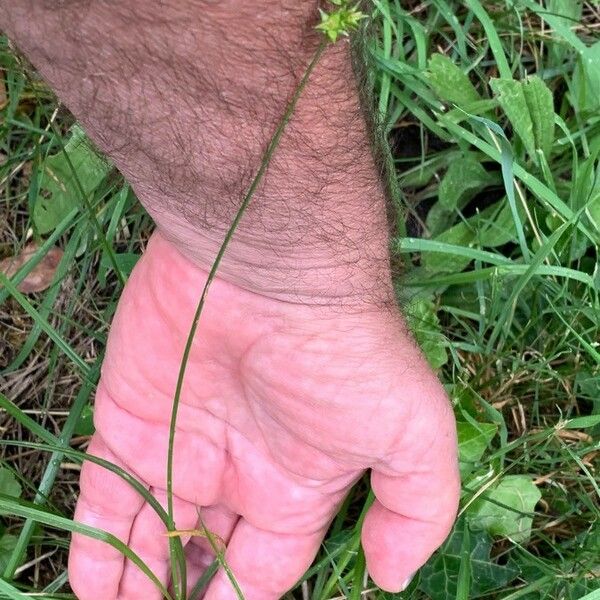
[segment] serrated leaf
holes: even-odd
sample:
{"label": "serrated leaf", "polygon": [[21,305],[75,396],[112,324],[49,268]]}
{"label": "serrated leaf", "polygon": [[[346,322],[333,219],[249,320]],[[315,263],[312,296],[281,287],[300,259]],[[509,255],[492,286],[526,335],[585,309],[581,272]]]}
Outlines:
{"label": "serrated leaf", "polygon": [[[552,93],[542,79],[537,76],[531,76],[522,83],[525,98],[533,126],[533,133],[535,148],[541,150],[546,158],[549,159],[554,139],[554,106]],[[537,160],[537,157],[532,157]]]}
{"label": "serrated leaf", "polygon": [[479,461],[495,435],[497,431],[497,426],[492,423],[476,423],[461,421],[457,423],[459,457],[461,474],[466,475],[472,470],[473,465]]}
{"label": "serrated leaf", "polygon": [[439,202],[446,210],[453,210],[462,206],[478,192],[485,188],[492,178],[477,159],[471,155],[467,155],[462,158],[451,163],[439,186]]}
{"label": "serrated leaf", "polygon": [[482,100],[481,96],[471,82],[468,76],[448,57],[439,53],[435,53],[431,57],[428,64],[429,69],[428,78],[431,86],[438,96],[446,102],[453,103],[461,107],[465,107],[474,102]]}
{"label": "serrated leaf", "polygon": [[532,513],[541,497],[541,493],[530,477],[525,475],[511,475],[503,478],[497,486],[486,493],[488,499],[501,503],[504,507],[484,499],[476,504],[470,516],[470,521],[472,529],[482,529],[493,535],[507,537],[517,542],[524,542],[531,536],[532,517],[525,513]]}
{"label": "serrated leaf", "polygon": [[442,332],[434,304],[429,300],[419,299],[411,302],[407,307],[405,311],[408,325],[422,351],[432,368],[437,369],[444,365],[448,359],[446,347],[447,342]]}
{"label": "serrated leaf", "polygon": [[535,158],[536,154],[535,151],[536,147],[534,135],[534,128],[522,83],[518,81],[510,79],[491,79],[490,85],[494,93],[497,97],[501,107],[512,125],[515,132],[521,139],[527,152],[530,156]]}
{"label": "serrated leaf", "polygon": [[465,528],[461,519],[455,526],[454,530],[444,544],[420,571],[420,577],[419,588],[433,600],[446,600],[456,597],[461,560],[461,551],[465,546],[463,539],[464,535],[470,535],[470,563],[471,577],[469,594],[471,598],[479,597],[496,589],[504,587],[519,574],[518,569],[511,565],[498,565],[490,556],[492,545],[492,541],[485,532],[472,532]]}
{"label": "serrated leaf", "polygon": [[[20,483],[12,471],[5,467],[0,467],[0,494],[12,497],[19,498],[22,492],[22,488]],[[0,510],[0,514],[3,514]]]}
{"label": "serrated leaf", "polygon": [[44,234],[54,230],[57,225],[61,222],[74,207],[79,206],[82,202],[80,186],[87,198],[98,187],[111,168],[110,164],[102,157],[95,150],[80,127],[74,126],[69,140],[61,151],[46,158],[39,167],[40,191],[33,209],[33,221],[39,233]]}
{"label": "serrated leaf", "polygon": [[580,54],[577,65],[573,73],[572,86],[572,91],[575,102],[575,107],[579,112],[590,113],[600,110],[600,41],[587,48]]}

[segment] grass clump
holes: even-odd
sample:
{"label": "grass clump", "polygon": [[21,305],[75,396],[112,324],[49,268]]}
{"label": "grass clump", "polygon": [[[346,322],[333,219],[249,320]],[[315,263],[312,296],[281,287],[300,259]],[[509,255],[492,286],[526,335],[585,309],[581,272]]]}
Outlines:
{"label": "grass clump", "polygon": [[[449,539],[398,598],[443,600],[447,598],[594,598],[600,586],[600,545],[598,468],[600,420],[600,324],[598,249],[600,234],[600,8],[597,3],[555,0],[438,0],[414,1],[374,0],[369,9],[372,35],[367,47],[376,111],[391,152],[397,217],[392,242],[395,264],[403,264],[397,279],[398,296],[418,340],[452,397],[458,422],[463,493],[460,516]],[[13,599],[31,591],[48,598],[70,598],[65,576],[65,558],[79,462],[76,450],[84,450],[90,431],[89,407],[110,322],[120,291],[150,231],[151,223],[122,179],[97,155],[41,82],[17,59],[4,38],[0,47],[0,212],[6,224],[0,233],[0,258],[16,255],[33,238],[39,248],[17,274],[0,285],[1,359],[0,420],[4,439],[0,483],[0,594]],[[370,490],[363,481],[344,504],[315,562],[290,596],[326,599],[340,597],[389,597],[365,580],[358,533]],[[23,296],[15,287],[55,245],[65,250],[46,291]],[[68,195],[48,180],[48,164],[68,182]],[[31,443],[42,441],[50,455]],[[47,202],[54,193],[62,202]]]}

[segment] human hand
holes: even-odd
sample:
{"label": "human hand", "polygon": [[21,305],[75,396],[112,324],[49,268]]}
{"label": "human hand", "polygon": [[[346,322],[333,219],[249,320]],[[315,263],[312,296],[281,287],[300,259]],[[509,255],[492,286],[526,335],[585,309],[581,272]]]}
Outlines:
{"label": "human hand", "polygon": [[[369,572],[379,587],[398,591],[445,538],[455,518],[459,489],[454,418],[442,388],[407,332],[399,315],[385,308],[353,311],[340,307],[308,306],[271,300],[216,278],[211,288],[188,363],[177,424],[174,459],[175,524],[181,531],[196,528],[199,514],[205,526],[228,544],[225,557],[247,599],[276,599],[294,584],[311,563],[330,522],[352,484],[370,467],[376,500],[363,523],[362,540]],[[95,419],[96,431],[88,451],[123,467],[144,482],[161,503],[166,504],[166,464],[170,413],[183,349],[206,273],[191,263],[157,233],[128,281],[113,323],[96,400]],[[89,462],[84,464],[76,520],[110,532],[128,544],[166,584],[169,570],[168,540],[163,522],[130,486],[113,474]],[[72,543],[69,567],[71,585],[80,600],[159,599],[160,593],[139,569],[108,545],[76,534]],[[186,545],[190,579],[193,583],[214,557],[207,540],[195,536]],[[206,600],[237,597],[227,576],[219,570],[206,592]]]}

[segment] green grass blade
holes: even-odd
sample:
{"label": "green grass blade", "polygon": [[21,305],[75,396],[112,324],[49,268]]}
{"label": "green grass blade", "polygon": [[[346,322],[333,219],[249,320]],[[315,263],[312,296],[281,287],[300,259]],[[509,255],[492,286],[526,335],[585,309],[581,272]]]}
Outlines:
{"label": "green grass blade", "polygon": [[502,78],[512,79],[512,72],[508,63],[504,49],[496,28],[493,21],[490,17],[488,13],[483,7],[479,0],[465,0],[465,5],[471,9],[483,26],[500,74]]}
{"label": "green grass blade", "polygon": [[4,273],[0,272],[0,282],[9,292],[21,306],[35,321],[39,326],[68,358],[74,363],[88,380],[90,368],[79,356],[72,348],[40,314],[23,294],[18,290],[14,284]]}
{"label": "green grass blade", "polygon": [[31,600],[31,596],[22,593],[9,583],[0,578],[0,592],[2,596],[11,600]]}
{"label": "green grass blade", "polygon": [[174,600],[166,588],[136,553],[132,551],[129,547],[115,536],[109,533],[90,526],[75,522],[66,518],[46,511],[30,503],[0,494],[0,510],[12,515],[35,520],[48,526],[73,533],[76,533],[107,543],[117,550],[133,563],[150,579],[166,600]]}
{"label": "green grass blade", "polygon": [[[68,445],[84,407],[88,402],[91,394],[95,388],[95,383],[99,377],[101,357],[99,357],[90,374],[90,379],[83,384],[71,408],[59,439],[60,445]],[[26,519],[18,538],[15,548],[11,554],[3,573],[4,579],[8,580],[12,579],[25,554],[36,524],[34,520]],[[53,452],[46,467],[33,502],[38,505],[44,505],[50,493],[59,470],[64,452]]]}

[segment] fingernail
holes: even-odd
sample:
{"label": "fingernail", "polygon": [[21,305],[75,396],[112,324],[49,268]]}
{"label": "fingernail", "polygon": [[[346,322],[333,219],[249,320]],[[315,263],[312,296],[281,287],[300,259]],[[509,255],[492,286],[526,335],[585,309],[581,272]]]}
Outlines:
{"label": "fingernail", "polygon": [[414,573],[407,577],[407,578],[403,583],[401,587],[401,591],[405,591],[408,587],[413,579],[415,575],[415,573]]}

